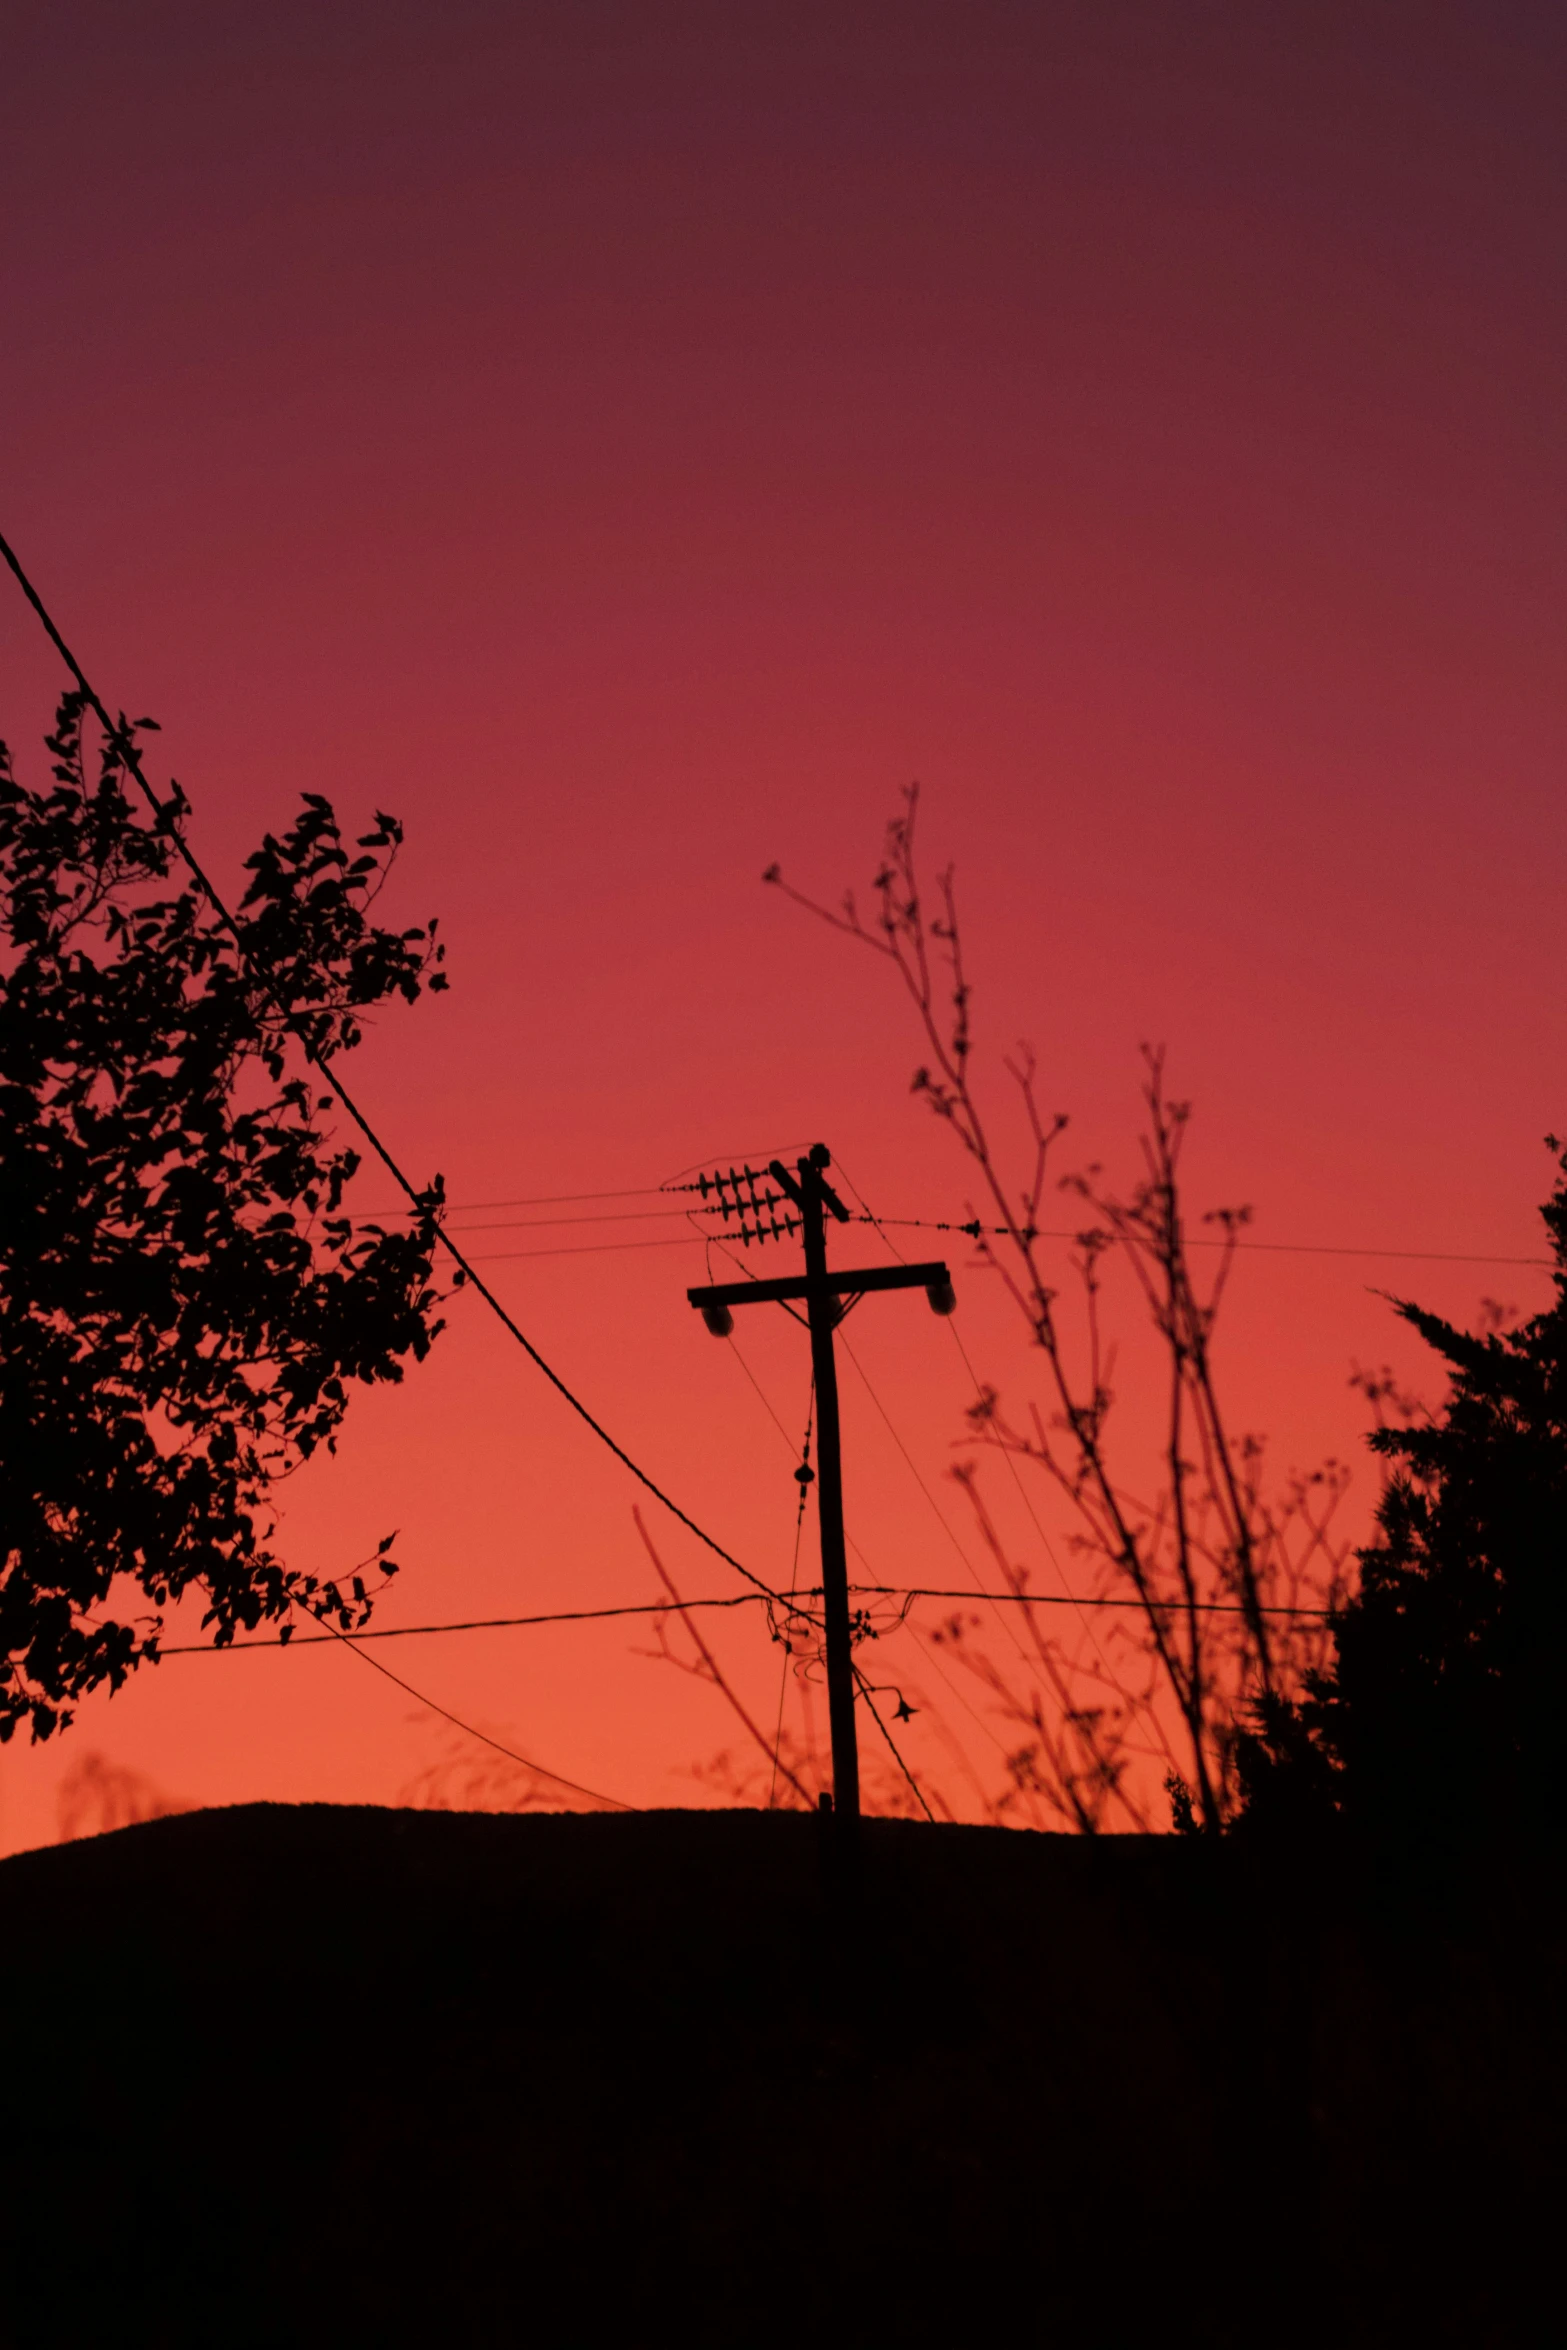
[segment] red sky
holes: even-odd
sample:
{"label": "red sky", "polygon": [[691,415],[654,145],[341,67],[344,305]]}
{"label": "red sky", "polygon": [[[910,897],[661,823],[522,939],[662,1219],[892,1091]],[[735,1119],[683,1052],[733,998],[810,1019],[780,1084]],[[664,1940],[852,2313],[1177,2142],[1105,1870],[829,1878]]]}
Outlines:
{"label": "red sky", "polygon": [[[650,1185],[697,1161],[823,1137],[886,1213],[961,1213],[962,1171],[907,1089],[916,1041],[883,973],[757,886],[766,863],[827,894],[871,872],[882,819],[917,775],[932,859],[957,861],[986,1038],[1031,1037],[1077,1154],[1132,1172],[1138,1044],[1163,1039],[1198,1118],[1189,1159],[1196,1203],[1250,1201],[1262,1239],[1534,1255],[1546,1131],[1567,1121],[1561,1054],[1564,28],[1548,7],[693,5],[12,4],[5,39],[4,524],[109,699],[158,716],[205,855],[227,872],[303,788],[406,821],[399,908],[440,913],[451,943],[451,996],[386,1021],[359,1056],[358,1085],[413,1168],[472,1202]],[[650,1597],[628,1481],[470,1299],[422,1375],[354,1412],[341,1454],[290,1491],[285,1531],[300,1564],[339,1568],[396,1525],[406,1574],[382,1621],[511,1613]],[[47,1750],[0,1755],[0,1848],[52,1837],[60,1774],[89,1749],[183,1798],[392,1798],[443,1752],[441,1727],[347,1656],[171,1659]],[[507,1305],[629,1448],[761,1572],[788,1571],[790,1454],[736,1365],[684,1306],[702,1252],[676,1247],[497,1261]],[[565,1772],[638,1803],[703,1799],[684,1769],[736,1741],[721,1703],[612,1628],[413,1640],[376,1651],[434,1696]],[[1414,1362],[1373,1290],[1392,1282],[1457,1315],[1542,1294],[1528,1269],[1259,1254],[1244,1263],[1222,1357],[1237,1421],[1272,1432],[1281,1466],[1358,1446],[1352,1362]],[[851,1336],[920,1470],[972,1550],[944,1472],[962,1424],[962,1364],[917,1298],[867,1305]],[[888,1577],[957,1581],[961,1564],[852,1374],[845,1380],[850,1520]],[[32,760],[59,680],[16,597],[0,597],[0,728]],[[959,1276],[965,1344],[1018,1397],[1036,1376],[983,1275]],[[804,1418],[801,1334],[753,1315],[741,1343],[789,1429]],[[722,1650],[759,1707],[777,1700],[777,1655],[742,1622]],[[497,1251],[669,1231],[654,1223],[492,1235]],[[666,1554],[690,1591],[734,1586],[673,1530]]]}

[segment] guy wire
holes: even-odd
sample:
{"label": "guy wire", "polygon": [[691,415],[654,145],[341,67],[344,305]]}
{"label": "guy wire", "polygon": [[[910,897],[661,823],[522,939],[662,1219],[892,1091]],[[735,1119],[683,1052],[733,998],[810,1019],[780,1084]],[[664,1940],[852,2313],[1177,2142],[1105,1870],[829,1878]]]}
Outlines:
{"label": "guy wire", "polygon": [[[791,1604],[795,1598],[804,1517],[810,1485],[814,1480],[809,1461],[814,1412],[815,1384],[813,1372],[808,1399],[808,1409],[801,1456],[801,1466],[795,1473],[799,1486],[799,1492],[789,1593]],[[785,1652],[781,1676],[768,1809],[774,1809],[788,1677],[793,1650],[786,1628],[783,1644]]]}

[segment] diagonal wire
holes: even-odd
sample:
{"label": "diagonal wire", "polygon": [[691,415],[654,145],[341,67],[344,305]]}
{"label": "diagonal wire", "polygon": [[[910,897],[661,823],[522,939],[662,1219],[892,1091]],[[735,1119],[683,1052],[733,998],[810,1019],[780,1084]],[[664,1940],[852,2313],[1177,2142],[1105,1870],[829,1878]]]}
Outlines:
{"label": "diagonal wire", "polygon": [[[661,1601],[603,1608],[548,1612],[525,1616],[403,1626],[372,1626],[349,1635],[355,1642],[512,1628],[532,1628],[547,1625],[590,1622],[665,1612],[668,1602]],[[344,1636],[331,1626],[327,1631],[312,1634],[295,1632],[240,1641],[158,1645],[157,1660],[176,1655],[228,1655],[256,1649],[295,1648]],[[765,1594],[747,1593],[729,1597],[707,1597],[681,1602],[686,1609],[730,1609],[764,1603]]]}
{"label": "diagonal wire", "polygon": [[[719,1236],[705,1233],[704,1238],[709,1251],[708,1271],[711,1278],[711,1252],[716,1247],[730,1265],[748,1281],[758,1284],[762,1277],[735,1255]],[[768,1412],[793,1457],[793,1441],[775,1409],[746,1363],[731,1334],[729,1343]],[[855,1554],[868,1575],[873,1571],[861,1545],[845,1528],[846,1547]],[[785,1304],[782,1309],[798,1322],[801,1318],[790,1305]]]}
{"label": "diagonal wire", "polygon": [[[754,1586],[782,1604],[779,1596],[671,1498],[610,1434],[536,1348],[444,1227],[437,1223],[432,1235],[543,1375],[599,1439],[658,1501],[709,1549]],[[169,830],[179,855],[236,943],[241,956],[322,1078],[331,1088],[375,1154],[416,1212],[423,1197],[368,1117],[332,1069],[328,1057],[315,1045],[298,1015],[279,1000],[266,971],[257,971],[239,924],[179,828],[170,823]],[[97,716],[155,814],[167,823],[168,813],[142,771],[139,747],[123,723],[115,723],[56,625],[9,543],[0,535],[0,552],[84,697]]]}
{"label": "diagonal wire", "polygon": [[860,1693],[877,1727],[930,1823],[935,1825],[935,1817],[924,1794],[875,1704],[873,1694],[864,1674],[856,1664],[853,1669]]}
{"label": "diagonal wire", "polygon": [[[1082,1628],[1092,1642],[1112,1686],[1120,1690],[1120,1683],[1080,1599],[1073,1593],[1071,1583],[1036,1510],[1011,1452],[1001,1446],[1011,1477],[1041,1543],[1062,1584],[1062,1590],[1076,1610]],[[872,1225],[878,1230],[888,1250],[901,1262],[906,1262],[896,1244],[888,1238],[881,1223],[868,1208],[862,1194],[838,1161],[838,1168]],[[948,1315],[945,1322],[979,1400],[983,1398],[984,1390],[952,1318]],[[1014,1644],[1025,1657],[1027,1653],[1013,1635]]]}
{"label": "diagonal wire", "polygon": [[[974,1583],[977,1596],[985,1598],[980,1574],[936,1500],[863,1367],[840,1330],[839,1341],[877,1410],[922,1493]],[[1032,1664],[1027,1648],[1011,1625],[998,1615],[997,1621],[1025,1664]]]}
{"label": "diagonal wire", "polygon": [[618,1799],[588,1788],[534,1762],[469,1723],[419,1690],[376,1658],[363,1653],[350,1636],[327,1623],[326,1630],[364,1664],[380,1674],[429,1710],[437,1714],[464,1733],[539,1776],[618,1811],[630,1812],[636,1808]]}

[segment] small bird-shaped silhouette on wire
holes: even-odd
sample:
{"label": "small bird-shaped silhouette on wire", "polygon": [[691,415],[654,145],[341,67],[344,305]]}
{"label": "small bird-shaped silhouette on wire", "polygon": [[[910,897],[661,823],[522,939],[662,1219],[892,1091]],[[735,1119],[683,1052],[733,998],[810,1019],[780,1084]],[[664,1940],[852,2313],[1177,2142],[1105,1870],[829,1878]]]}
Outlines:
{"label": "small bird-shaped silhouette on wire", "polygon": [[912,1719],[919,1709],[912,1708],[900,1691],[899,1702],[894,1714],[894,1719],[900,1722]]}

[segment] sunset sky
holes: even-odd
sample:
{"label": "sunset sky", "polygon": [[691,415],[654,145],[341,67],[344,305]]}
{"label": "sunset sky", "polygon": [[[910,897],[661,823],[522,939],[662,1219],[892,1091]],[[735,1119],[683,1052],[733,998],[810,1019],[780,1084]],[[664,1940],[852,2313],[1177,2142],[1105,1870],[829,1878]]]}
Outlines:
{"label": "sunset sky", "polygon": [[[884,819],[918,777],[930,863],[956,863],[988,1079],[1015,1144],[999,1054],[1029,1038],[1047,1107],[1071,1113],[1062,1159],[1134,1174],[1139,1045],[1161,1041],[1194,1112],[1193,1205],[1251,1203],[1257,1240],[1332,1249],[1537,1258],[1547,1130],[1567,1130],[1561,965],[1567,22],[1547,5],[683,4],[678,0],[270,0],[267,6],[12,0],[0,46],[4,98],[4,529],[109,702],[158,717],[201,854],[226,878],[304,789],[405,821],[396,913],[442,917],[451,994],[386,1016],[354,1061],[355,1084],[412,1170],[466,1205],[618,1192],[819,1138],[886,1215],[962,1216],[971,1192],[951,1143],[908,1089],[919,1041],[886,971],[759,885],[764,866],[827,898],[873,872]],[[630,1513],[638,1490],[470,1296],[426,1368],[353,1409],[341,1451],[289,1489],[283,1537],[296,1564],[339,1571],[396,1527],[405,1574],[377,1620],[409,1623],[631,1603],[657,1595]],[[508,1309],[622,1443],[738,1556],[787,1579],[809,1365],[795,1324],[758,1309],[735,1334],[784,1434],[684,1301],[705,1260],[679,1222],[544,1223],[660,1203],[609,1199],[462,1215]],[[394,1800],[451,1751],[444,1725],[348,1655],[171,1658],[47,1748],[0,1753],[0,1850],[53,1838],[60,1778],[89,1751],[183,1800]],[[613,1624],[388,1642],[374,1652],[441,1703],[568,1776],[639,1805],[714,1800],[690,1771],[739,1741],[721,1701]],[[1235,1421],[1268,1434],[1280,1468],[1352,1458],[1356,1526],[1374,1499],[1355,1364],[1426,1374],[1379,1292],[1412,1293],[1459,1318],[1546,1294],[1530,1266],[1258,1251],[1240,1269],[1220,1354]],[[948,1471],[971,1390],[952,1338],[916,1296],[868,1301],[848,1334],[949,1535],[853,1370],[843,1372],[849,1528],[884,1579],[958,1584],[979,1552]],[[34,777],[61,674],[10,583],[0,595],[0,729]],[[1022,1336],[961,1240],[952,1252],[963,1346],[1008,1396],[1038,1391]],[[744,1611],[713,1636],[757,1708],[777,1706],[778,1655]],[[731,1594],[736,1579],[650,1511],[664,1557],[689,1593]],[[997,1514],[1046,1589],[1054,1572],[1014,1492],[995,1482]],[[963,1716],[976,1767],[995,1778],[996,1748]],[[917,1721],[910,1756],[937,1768],[935,1731]]]}

